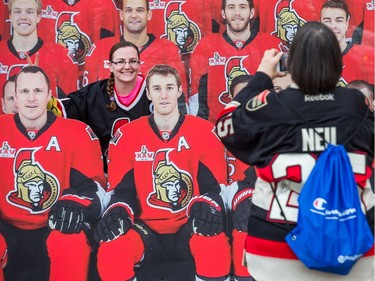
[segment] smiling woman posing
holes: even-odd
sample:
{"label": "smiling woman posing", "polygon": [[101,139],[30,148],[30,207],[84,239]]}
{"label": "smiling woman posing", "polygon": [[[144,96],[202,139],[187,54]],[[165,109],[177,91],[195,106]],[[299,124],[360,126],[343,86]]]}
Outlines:
{"label": "smiling woman posing", "polygon": [[54,98],[48,107],[58,115],[79,120],[88,124],[99,138],[103,154],[105,157],[108,144],[115,131],[122,125],[145,115],[149,115],[151,111],[150,101],[146,97],[145,78],[140,73],[140,57],[138,48],[132,43],[128,41],[122,41],[113,45],[109,53],[109,65],[110,75],[109,79],[100,80],[89,85],[75,92],[70,93],[66,99],[56,100]]}

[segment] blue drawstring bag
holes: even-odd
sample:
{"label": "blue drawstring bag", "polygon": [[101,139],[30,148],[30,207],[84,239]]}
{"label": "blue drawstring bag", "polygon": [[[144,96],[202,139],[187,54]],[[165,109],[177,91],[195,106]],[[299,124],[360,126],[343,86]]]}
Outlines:
{"label": "blue drawstring bag", "polygon": [[373,246],[374,238],[360,204],[359,195],[350,162],[344,146],[328,144],[327,148],[319,157],[298,198],[299,208],[297,225],[285,238],[288,244],[296,255],[308,268],[326,272],[344,275],[348,274],[357,260]]}

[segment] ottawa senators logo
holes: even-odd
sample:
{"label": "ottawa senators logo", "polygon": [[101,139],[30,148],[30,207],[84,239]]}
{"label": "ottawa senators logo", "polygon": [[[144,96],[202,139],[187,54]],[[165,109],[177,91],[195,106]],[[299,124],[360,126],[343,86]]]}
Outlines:
{"label": "ottawa senators logo", "polygon": [[156,152],[153,162],[153,178],[154,192],[149,194],[148,201],[149,205],[158,208],[168,210],[173,213],[178,212],[185,208],[188,204],[192,197],[193,189],[191,175],[187,172],[179,169],[174,163],[170,161],[168,155],[171,150],[160,150]]}
{"label": "ottawa senators logo", "polygon": [[219,95],[219,102],[224,105],[226,105],[231,101],[233,97],[231,97],[230,90],[231,85],[234,78],[241,75],[249,75],[249,73],[243,65],[243,60],[248,57],[247,56],[244,56],[240,57],[232,57],[226,62],[225,69],[226,86],[226,90]]}
{"label": "ottawa senators logo", "polygon": [[275,19],[275,31],[270,34],[274,35],[283,41],[286,46],[289,46],[293,39],[296,34],[297,30],[305,24],[304,20],[298,16],[297,12],[292,8],[292,3],[294,0],[288,1],[284,0],[280,0],[275,6],[275,11],[274,15]]}
{"label": "ottawa senators logo", "polygon": [[56,38],[56,42],[69,50],[69,55],[74,63],[80,65],[84,64],[85,56],[90,52],[92,45],[90,38],[86,34],[82,32],[77,24],[73,20],[74,16],[80,12],[71,13],[63,12],[59,16],[56,22],[56,32],[57,36]]}
{"label": "ottawa senators logo", "polygon": [[59,183],[55,176],[47,172],[43,168],[35,159],[34,153],[41,148],[27,149],[23,149],[19,150],[14,161],[15,189],[7,195],[7,201],[11,204],[17,207],[28,210],[32,214],[45,212],[47,210],[54,204],[58,197],[60,188]]}
{"label": "ottawa senators logo", "polygon": [[190,53],[194,50],[198,43],[201,38],[201,33],[199,28],[196,23],[190,20],[185,13],[181,11],[181,7],[186,1],[173,1],[169,2],[165,10],[165,15],[166,27],[165,34],[161,37],[167,39],[171,41],[176,44],[179,48],[182,54],[186,54]]}

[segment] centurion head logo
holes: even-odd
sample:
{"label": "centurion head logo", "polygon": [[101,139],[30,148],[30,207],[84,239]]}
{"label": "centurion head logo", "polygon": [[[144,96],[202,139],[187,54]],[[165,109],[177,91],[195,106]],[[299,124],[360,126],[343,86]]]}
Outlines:
{"label": "centurion head logo", "polygon": [[247,58],[247,56],[243,56],[239,57],[233,57],[229,58],[225,65],[225,69],[226,87],[225,91],[220,94],[219,98],[219,102],[224,105],[226,105],[231,101],[233,97],[231,97],[230,93],[230,89],[233,79],[238,76],[244,75],[248,75],[249,73],[243,65],[243,60]]}
{"label": "centurion head logo", "polygon": [[84,64],[85,56],[91,51],[92,43],[88,35],[82,32],[79,27],[74,21],[74,16],[80,12],[71,13],[65,12],[60,14],[56,22],[56,32],[57,36],[56,38],[56,42],[69,50],[69,54],[74,63],[80,65]]}
{"label": "centurion head logo", "polygon": [[179,48],[182,54],[191,53],[197,45],[199,40],[201,37],[201,33],[199,28],[197,24],[190,20],[187,16],[181,9],[182,5],[187,1],[173,1],[169,2],[165,10],[165,15],[166,27],[165,34],[162,36],[175,43]]}
{"label": "centurion head logo", "polygon": [[169,154],[171,150],[160,150],[156,152],[153,162],[153,178],[154,192],[151,193],[148,198],[148,203],[156,208],[165,209],[174,212],[180,211],[186,207],[192,197],[193,189],[191,177],[188,172],[179,169],[173,162],[169,160]]}
{"label": "centurion head logo", "polygon": [[291,43],[298,29],[306,23],[297,13],[292,7],[292,2],[295,0],[280,0],[275,6],[275,31],[270,34],[275,35],[288,45]]}
{"label": "centurion head logo", "polygon": [[35,152],[41,148],[26,149],[22,149],[18,151],[14,161],[14,172],[15,184],[14,191],[11,191],[7,196],[7,201],[14,206],[28,210],[31,213],[40,213],[44,212],[50,208],[58,198],[60,188],[59,183],[55,176],[47,172],[43,168],[35,159]]}

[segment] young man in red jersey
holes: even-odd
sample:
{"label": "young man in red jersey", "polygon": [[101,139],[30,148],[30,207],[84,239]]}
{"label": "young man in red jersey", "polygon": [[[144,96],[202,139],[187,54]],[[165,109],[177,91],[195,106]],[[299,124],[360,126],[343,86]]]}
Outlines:
{"label": "young man in red jersey", "polygon": [[349,8],[345,0],[327,0],[323,2],[320,13],[320,21],[331,29],[336,36],[339,43],[343,58],[343,63],[344,65],[341,78],[339,82],[341,86],[345,86],[353,80],[364,80],[370,83],[374,83],[374,46],[358,45],[352,43],[351,38],[347,38],[347,33],[351,16],[350,13]]}
{"label": "young man in red jersey", "polygon": [[[36,66],[25,66],[18,74],[15,81],[15,98],[18,108],[18,114],[7,114],[0,116],[0,167],[2,178],[0,185],[0,233],[5,239],[6,245],[2,244],[0,238],[0,266],[7,262],[4,268],[5,280],[17,280],[21,281],[36,280],[46,281],[51,280],[87,280],[89,259],[91,248],[85,233],[90,231],[90,226],[102,212],[105,180],[103,171],[99,141],[89,126],[75,120],[63,119],[46,110],[47,103],[52,95],[49,79],[44,71]],[[4,256],[4,247],[8,249]],[[70,135],[76,136],[73,140]]]}
{"label": "young man in red jersey", "polygon": [[189,98],[189,112],[209,120],[210,122],[215,123],[218,114],[230,100],[228,97],[231,83],[234,77],[246,74],[254,74],[259,63],[266,49],[273,48],[279,48],[280,40],[272,35],[259,33],[251,29],[251,23],[254,18],[255,12],[253,0],[223,0],[221,10],[222,17],[226,24],[226,30],[221,34],[212,34],[205,37],[200,40],[192,55],[190,62],[191,72],[191,94]]}
{"label": "young man in red jersey", "polygon": [[8,2],[9,16],[12,23],[13,31],[12,37],[5,41],[0,41],[0,64],[1,68],[0,75],[0,87],[2,87],[7,80],[14,73],[15,69],[18,69],[28,64],[28,56],[33,62],[39,54],[39,65],[47,74],[51,82],[51,88],[53,96],[62,97],[77,89],[78,68],[68,56],[67,49],[53,42],[49,42],[42,39],[39,34],[39,24],[42,19],[42,4],[41,0],[11,0]]}
{"label": "young man in red jersey", "polygon": [[181,79],[177,71],[168,65],[155,65],[149,72],[146,79],[148,96],[154,106],[154,113],[147,117],[142,117],[119,128],[110,143],[108,168],[109,190],[111,197],[110,203],[94,232],[94,237],[100,244],[98,255],[98,270],[103,281],[112,280],[135,280],[136,274],[133,268],[160,264],[177,260],[194,262],[196,271],[181,274],[181,268],[174,266],[165,274],[174,274],[176,280],[225,280],[229,280],[230,258],[228,239],[224,230],[224,217],[225,213],[223,201],[220,195],[221,187],[226,184],[226,165],[224,147],[214,133],[212,124],[198,117],[182,114],[178,109],[178,99],[182,92]]}

